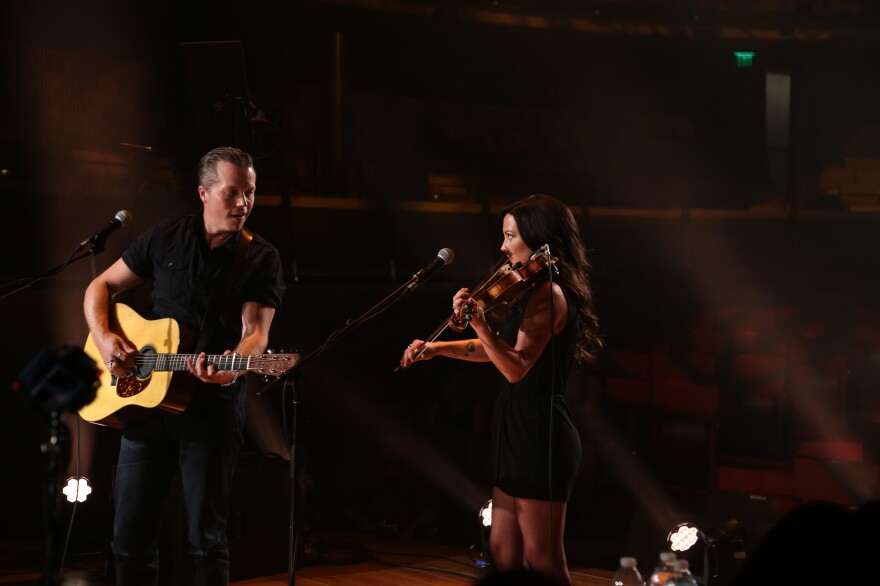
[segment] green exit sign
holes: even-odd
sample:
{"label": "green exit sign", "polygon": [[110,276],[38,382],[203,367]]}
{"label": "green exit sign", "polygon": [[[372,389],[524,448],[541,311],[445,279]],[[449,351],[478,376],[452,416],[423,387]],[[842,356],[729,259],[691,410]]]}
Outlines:
{"label": "green exit sign", "polygon": [[737,67],[742,68],[748,68],[752,67],[755,54],[754,52],[739,51],[735,51],[734,55],[736,62]]}

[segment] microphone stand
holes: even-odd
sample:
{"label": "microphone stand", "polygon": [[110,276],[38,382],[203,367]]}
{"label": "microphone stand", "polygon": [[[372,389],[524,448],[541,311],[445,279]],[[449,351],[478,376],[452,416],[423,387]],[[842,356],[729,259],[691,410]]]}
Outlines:
{"label": "microphone stand", "polygon": [[293,586],[295,582],[296,553],[298,536],[295,511],[297,501],[295,495],[297,488],[295,467],[296,453],[297,397],[295,387],[291,379],[293,375],[357,327],[375,318],[419,286],[428,276],[420,278],[414,274],[410,279],[356,319],[348,319],[344,325],[331,333],[322,345],[305,355],[287,371],[257,392],[258,397],[275,390],[280,386],[289,386],[292,390],[292,413],[290,455],[291,461],[289,470],[290,480],[288,567],[288,585]]}
{"label": "microphone stand", "polygon": [[48,456],[48,468],[43,497],[43,515],[46,534],[44,571],[40,584],[44,586],[53,586],[59,583],[62,557],[59,547],[61,539],[61,512],[58,486],[61,484],[64,472],[70,456],[70,440],[68,428],[60,421],[60,411],[54,410],[50,413],[51,423],[50,439],[42,444],[40,450]]}

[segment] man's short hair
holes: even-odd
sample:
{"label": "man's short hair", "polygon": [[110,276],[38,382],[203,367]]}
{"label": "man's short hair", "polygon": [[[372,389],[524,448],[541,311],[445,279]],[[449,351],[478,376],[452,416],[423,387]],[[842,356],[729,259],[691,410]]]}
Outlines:
{"label": "man's short hair", "polygon": [[219,147],[210,151],[201,158],[198,165],[198,172],[199,184],[207,189],[220,179],[217,172],[217,165],[220,161],[224,161],[239,167],[253,167],[253,160],[250,154],[240,149],[233,147]]}

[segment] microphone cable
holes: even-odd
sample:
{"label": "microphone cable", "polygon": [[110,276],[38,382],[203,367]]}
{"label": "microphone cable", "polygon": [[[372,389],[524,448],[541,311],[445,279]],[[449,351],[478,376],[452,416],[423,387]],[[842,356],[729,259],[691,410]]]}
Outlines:
{"label": "microphone cable", "polygon": [[[76,441],[75,472],[76,488],[74,494],[74,498],[72,510],[60,558],[58,573],[58,578],[63,578],[70,543],[78,506],[81,474],[80,468],[81,460],[81,447],[82,443],[81,420],[79,413],[75,413],[76,423],[76,431],[75,435]],[[95,264],[95,254],[89,255],[93,281],[97,276],[97,270]],[[75,251],[61,268],[67,264],[76,252]]]}
{"label": "microphone cable", "polygon": [[41,281],[60,272],[70,264],[81,249],[77,247],[63,263],[44,274],[34,277],[30,277],[20,278],[0,285],[0,300],[20,291],[24,290]]}
{"label": "microphone cable", "polygon": [[77,447],[75,459],[75,474],[76,488],[73,495],[74,497],[72,510],[60,558],[57,577],[51,579],[62,578],[64,573],[75,518],[79,501],[80,478],[81,446],[82,441],[80,423],[81,419],[78,413],[75,414],[76,420],[76,433]]}
{"label": "microphone cable", "polygon": [[547,266],[550,289],[550,336],[551,382],[549,400],[548,445],[548,504],[550,559],[551,574],[555,575],[555,560],[553,512],[553,430],[556,377],[556,355],[555,310],[553,284],[553,263],[549,262]]}

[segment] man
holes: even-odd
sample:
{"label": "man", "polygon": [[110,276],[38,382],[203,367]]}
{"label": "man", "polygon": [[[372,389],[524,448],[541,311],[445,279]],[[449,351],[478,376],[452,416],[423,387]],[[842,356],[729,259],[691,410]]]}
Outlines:
{"label": "man", "polygon": [[[158,573],[157,541],[164,500],[174,474],[180,472],[187,527],[188,584],[227,584],[229,575],[226,530],[229,490],[242,438],[244,385],[238,371],[220,370],[205,361],[205,353],[252,355],[266,350],[271,323],[285,288],[278,251],[264,239],[241,232],[254,204],[256,175],[251,157],[239,149],[228,147],[211,150],[199,161],[199,194],[202,212],[162,224],[139,236],[118,260],[87,287],[83,308],[91,334],[110,372],[119,377],[130,376],[137,350],[133,343],[110,330],[110,306],[113,295],[152,279],[152,318],[173,318],[182,326],[211,331],[194,362],[187,360],[188,370],[199,382],[188,409],[180,415],[157,410],[145,421],[126,427],[122,438],[116,475],[113,550],[119,584],[156,584]],[[204,319],[214,296],[222,305],[210,311],[213,318]],[[174,377],[190,377],[183,372]]]}

